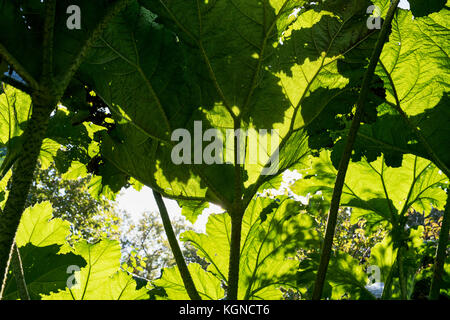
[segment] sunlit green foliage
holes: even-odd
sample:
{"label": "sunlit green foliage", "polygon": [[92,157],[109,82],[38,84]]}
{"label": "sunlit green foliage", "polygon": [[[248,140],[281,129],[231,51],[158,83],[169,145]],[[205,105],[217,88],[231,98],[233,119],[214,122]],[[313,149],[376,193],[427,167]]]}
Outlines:
{"label": "sunlit green foliage", "polygon": [[[251,1],[247,0],[151,0],[77,1],[83,13],[84,28],[71,32],[65,24],[67,0],[57,2],[32,0],[24,2],[0,1],[0,40],[0,54],[3,71],[0,98],[1,205],[8,214],[0,213],[0,245],[7,246],[14,239],[12,212],[24,207],[28,188],[25,177],[32,177],[36,163],[27,163],[27,154],[39,150],[39,165],[50,174],[36,179],[35,185],[52,179],[51,169],[63,175],[63,181],[82,182],[100,202],[115,198],[122,187],[146,185],[166,197],[178,200],[185,217],[193,223],[210,202],[222,206],[224,213],[209,216],[205,234],[189,230],[180,239],[194,247],[201,260],[187,266],[201,299],[282,299],[288,293],[295,297],[310,299],[321,255],[325,218],[335,186],[337,168],[345,146],[369,62],[380,32],[367,26],[367,8],[376,3],[385,19],[391,0],[330,0],[324,1],[278,0]],[[433,265],[443,265],[442,295],[449,295],[449,274],[446,241],[439,243],[441,255],[433,256],[437,243],[437,230],[442,230],[438,240],[445,239],[449,220],[450,132],[449,86],[450,82],[450,2],[444,0],[410,1],[412,11],[397,9],[379,60],[367,96],[340,203],[342,210],[333,250],[322,296],[331,299],[373,299],[367,267],[378,267],[383,299],[426,298]],[[163,268],[161,277],[142,287],[120,265],[120,242],[103,237],[114,233],[114,220],[99,233],[91,232],[89,223],[76,223],[82,237],[69,240],[71,223],[95,211],[53,216],[50,202],[42,202],[24,211],[15,240],[23,260],[25,280],[32,299],[147,299],[151,285],[157,288],[151,296],[162,299],[186,299],[192,296],[185,287],[185,274],[175,267]],[[225,137],[227,130],[266,130],[271,145],[258,146],[263,150],[255,150],[249,136],[226,145],[218,163],[208,164],[193,160],[204,151],[205,141],[192,145],[192,163],[175,164],[171,156],[174,130],[183,128],[194,138],[199,120],[203,130],[216,129]],[[308,201],[300,201],[291,195],[263,197],[262,190],[281,186],[283,171],[296,169],[302,176],[289,190]],[[410,221],[415,212],[429,219],[433,212],[445,209],[441,225],[425,226]],[[3,298],[20,298],[10,270]],[[66,284],[66,265],[80,266],[74,274],[76,287]],[[363,254],[352,251],[351,244],[362,239],[352,232],[368,237],[355,247],[368,249]],[[44,136],[32,143],[31,127],[40,129]],[[351,225],[359,227],[347,234],[352,240],[344,240]],[[10,252],[1,246],[0,259]],[[55,190],[65,186],[56,179]],[[16,190],[16,198],[9,196],[9,190]],[[132,268],[142,267],[131,260]]]}

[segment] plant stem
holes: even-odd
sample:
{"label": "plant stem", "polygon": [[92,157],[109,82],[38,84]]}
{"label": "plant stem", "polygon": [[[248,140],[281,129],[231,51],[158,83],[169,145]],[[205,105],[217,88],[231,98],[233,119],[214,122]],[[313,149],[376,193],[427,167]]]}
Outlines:
{"label": "plant stem", "polygon": [[394,0],[391,4],[379,36],[367,70],[364,77],[359,97],[357,102],[355,115],[350,128],[345,148],[340,161],[332,197],[324,242],[323,244],[321,257],[314,287],[312,298],[314,300],[320,300],[321,298],[327,270],[331,254],[334,235],[336,225],[339,206],[346,174],[353,148],[360,125],[361,120],[364,112],[364,107],[370,88],[373,76],[390,29],[392,20],[399,4],[400,0]]}
{"label": "plant stem", "polygon": [[174,232],[172,226],[167,210],[161,195],[157,192],[153,190],[153,194],[159,209],[165,231],[167,237],[182,279],[186,290],[189,296],[193,300],[202,300],[197,290],[193,281],[190,273],[188,269]]}
{"label": "plant stem", "polygon": [[234,214],[230,215],[232,224],[231,229],[231,238],[230,247],[229,264],[228,285],[227,294],[227,300],[237,300],[238,296],[240,261],[240,252],[241,236],[242,222],[243,214]]}
{"label": "plant stem", "polygon": [[17,289],[21,300],[31,300],[28,291],[24,274],[23,267],[19,250],[15,242],[13,245],[13,250],[11,264],[14,277],[16,281]]}
{"label": "plant stem", "polygon": [[48,84],[51,85],[51,81],[53,80],[53,66],[54,38],[55,17],[56,13],[56,0],[48,0],[45,4],[45,21],[44,25],[43,48],[43,59],[42,80],[45,80],[49,82]]}
{"label": "plant stem", "polygon": [[2,214],[0,217],[0,282],[1,286],[0,295],[0,299],[2,298],[8,269],[12,253],[13,244],[15,236],[21,217],[29,190],[31,185],[41,146],[46,133],[50,114],[56,104],[52,102],[48,106],[34,105],[31,117],[23,134],[23,151],[17,161],[12,177],[12,182],[11,189]]}
{"label": "plant stem", "polygon": [[404,249],[405,248],[402,247],[398,248],[397,259],[398,263],[399,279],[400,286],[401,298],[403,300],[407,300],[407,280],[405,276],[404,267]]}
{"label": "plant stem", "polygon": [[392,292],[392,288],[393,274],[396,267],[396,259],[390,269],[389,273],[385,282],[384,288],[382,293],[381,300],[386,300],[391,298]]}
{"label": "plant stem", "polygon": [[443,271],[446,257],[446,253],[448,245],[449,234],[450,228],[450,190],[447,190],[447,199],[446,206],[444,212],[442,224],[439,237],[439,241],[435,260],[433,277],[429,297],[430,300],[436,300],[439,298],[441,283],[442,283]]}

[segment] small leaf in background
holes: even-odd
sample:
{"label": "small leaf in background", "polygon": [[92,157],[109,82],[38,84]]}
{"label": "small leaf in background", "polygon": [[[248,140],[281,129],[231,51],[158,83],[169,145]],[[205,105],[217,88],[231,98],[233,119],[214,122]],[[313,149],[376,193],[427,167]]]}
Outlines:
{"label": "small leaf in background", "polygon": [[209,207],[209,203],[207,202],[201,201],[197,201],[181,200],[177,202],[182,209],[181,214],[189,221],[193,224],[195,223],[198,217],[202,214],[203,210]]}
{"label": "small leaf in background", "polygon": [[20,247],[24,246],[29,243],[39,247],[55,244],[62,245],[64,244],[70,233],[70,223],[58,218],[53,218],[51,202],[45,201],[25,210],[22,217],[16,236],[16,244]]}

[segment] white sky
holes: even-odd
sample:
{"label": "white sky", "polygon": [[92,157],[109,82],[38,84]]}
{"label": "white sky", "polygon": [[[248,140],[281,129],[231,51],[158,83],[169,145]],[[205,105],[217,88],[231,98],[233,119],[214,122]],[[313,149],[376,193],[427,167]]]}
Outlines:
{"label": "white sky", "polygon": [[400,8],[409,9],[410,9],[410,5],[408,1],[406,0],[401,0],[399,6]]}
{"label": "white sky", "polygon": [[[116,199],[119,209],[127,211],[136,222],[144,212],[157,212],[159,211],[151,189],[145,186],[140,191],[136,191],[134,188],[123,189]],[[193,226],[189,221],[185,220],[186,225],[194,227],[198,232],[204,232],[208,215],[214,213],[220,213],[224,211],[223,209],[211,203],[209,208],[205,209],[202,215],[201,215]],[[181,209],[176,201],[164,198],[165,204],[170,217],[181,216]]]}
{"label": "white sky", "polygon": [[[144,186],[141,191],[137,191],[131,187],[126,189],[123,189],[117,198],[117,202],[119,209],[125,210],[134,219],[135,223],[144,212],[159,212],[158,208],[153,196],[152,190],[149,188]],[[192,226],[197,232],[204,232],[208,217],[210,214],[221,213],[225,210],[215,204],[210,204],[209,208],[205,209],[194,225],[185,219],[184,219],[187,226]],[[289,188],[289,185],[302,176],[296,171],[289,171],[284,173],[283,178],[283,182],[279,190],[270,190],[272,195],[279,195],[287,193],[292,194]],[[164,198],[165,203],[170,217],[182,217],[181,213],[181,209],[176,201]],[[295,198],[305,203],[306,198],[302,197],[297,197],[294,195]]]}
{"label": "white sky", "polygon": [[[137,221],[142,214],[142,213],[152,211],[158,211],[158,209],[152,193],[151,189],[147,187],[143,187],[141,191],[139,192],[132,188],[124,189],[117,198],[118,208],[126,211]],[[223,212],[224,210],[216,205],[210,204],[210,207],[206,209],[193,226],[198,231],[204,232],[207,219],[210,214]],[[164,199],[170,217],[181,216],[181,209],[175,200]],[[409,9],[409,3],[405,0],[401,0],[400,7],[405,9]],[[298,176],[295,174],[289,174],[285,177],[284,182]],[[192,226],[190,222],[186,220],[187,225]]]}

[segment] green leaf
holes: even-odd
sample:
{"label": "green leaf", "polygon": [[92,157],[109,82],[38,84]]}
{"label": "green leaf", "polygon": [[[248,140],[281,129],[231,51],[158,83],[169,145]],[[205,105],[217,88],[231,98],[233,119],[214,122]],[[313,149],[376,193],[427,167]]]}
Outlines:
{"label": "green leaf", "polygon": [[96,131],[104,130],[104,128],[88,122],[81,124],[74,124],[73,121],[76,116],[76,114],[63,107],[59,107],[57,111],[52,115],[49,121],[49,127],[47,131],[47,137],[58,143],[62,146],[54,157],[55,163],[58,170],[62,173],[66,173],[74,162],[79,166],[80,163],[87,165],[91,157],[94,157],[98,152],[98,143],[94,139],[94,135]]}
{"label": "green leaf", "polygon": [[[26,281],[33,299],[38,299],[41,293],[43,299],[82,299],[144,299],[148,297],[147,291],[144,287],[136,291],[136,283],[132,276],[123,271],[119,270],[121,256],[119,242],[111,240],[103,240],[96,244],[90,244],[84,241],[76,243],[74,249],[70,248],[66,241],[70,233],[70,223],[58,218],[52,218],[52,208],[50,202],[42,202],[26,210],[23,215],[16,236],[16,242],[19,248],[23,263]],[[11,277],[8,288],[11,300],[15,298],[17,294],[15,287],[15,281]],[[73,285],[74,281],[79,287],[66,288],[67,283]],[[75,281],[69,280],[72,275]]]}
{"label": "green leaf", "polygon": [[47,138],[43,140],[39,157],[39,161],[42,169],[45,170],[49,168],[61,147],[61,145],[55,141]]}
{"label": "green leaf", "polygon": [[[383,156],[371,163],[364,159],[359,162],[350,162],[341,200],[341,207],[353,207],[352,221],[356,221],[363,216],[370,220],[372,224],[382,221],[387,221],[396,227],[399,220],[408,210],[412,209],[429,213],[432,207],[442,209],[446,200],[446,194],[442,187],[447,186],[448,180],[430,161],[411,155],[405,155],[401,168],[392,168],[387,166]],[[313,158],[311,168],[304,171],[304,178],[297,181],[291,188],[294,193],[305,196],[309,193],[314,194],[320,191],[329,203],[333,191],[334,183],[337,172],[332,163],[328,152],[322,152],[320,158]]]}
{"label": "green leaf", "polygon": [[[44,25],[46,18],[46,3],[40,0],[16,1],[0,0],[0,30],[7,30],[0,35],[1,53],[6,55],[6,60],[12,64],[21,77],[31,86],[35,89],[42,73],[43,57],[43,47],[42,42]],[[80,29],[70,29],[67,25],[67,20],[70,16],[67,12],[68,7],[75,4],[69,0],[56,1],[54,28],[53,33],[54,37],[51,42],[52,50],[58,54],[53,55],[52,71],[55,77],[56,86],[63,91],[70,80],[65,77],[73,71],[74,64],[81,58],[87,44],[92,41],[91,37],[107,13],[109,8],[116,4],[116,1],[102,0],[95,1],[85,0],[77,0],[76,4],[82,13]]]}
{"label": "green leaf", "polygon": [[108,300],[131,299],[143,299],[148,297],[147,290],[143,288],[136,290],[137,285],[132,276],[123,271],[119,270],[121,253],[119,243],[116,241],[105,239],[96,244],[90,244],[84,241],[76,243],[74,252],[82,256],[86,260],[87,265],[74,273],[76,279],[74,286],[48,296],[43,296],[43,300]]}
{"label": "green leaf", "polygon": [[[355,300],[371,300],[375,298],[366,288],[368,281],[367,275],[358,261],[347,254],[342,252],[334,252],[331,257],[327,272],[325,288],[329,288],[327,297],[334,300],[348,299]],[[303,293],[307,298],[311,295],[317,271],[319,265],[320,255],[316,254],[310,254],[308,258],[300,263],[297,279],[299,287],[302,288]]]}
{"label": "green leaf", "polygon": [[[245,199],[249,201],[263,184],[277,174],[302,162],[308,153],[307,140],[303,128],[319,114],[330,99],[334,97],[343,89],[353,89],[360,81],[377,32],[368,30],[365,23],[365,10],[370,2],[353,1],[349,6],[343,1],[327,2],[319,6],[307,5],[295,19],[293,9],[309,3],[309,1],[272,1],[268,4],[239,1],[211,1],[197,5],[194,1],[174,2],[163,4],[159,1],[141,1],[146,8],[158,14],[157,25],[150,11],[136,5],[131,6],[111,24],[82,68],[83,78],[88,79],[97,94],[105,100],[113,112],[118,125],[114,134],[122,137],[121,141],[112,137],[103,137],[102,154],[121,171],[158,191],[168,198],[214,202],[226,208],[238,197],[230,183],[242,183]],[[175,142],[170,140],[170,133],[179,128],[185,128],[194,137],[194,121],[202,121],[203,130],[215,128],[225,137],[227,129],[268,130],[270,146],[261,145],[260,156],[257,161],[253,143],[240,144],[236,151],[227,143],[221,156],[232,155],[227,159],[234,159],[238,152],[246,155],[240,170],[233,169],[237,164],[206,165],[194,164],[175,165],[170,155]],[[270,168],[268,176],[261,173],[279,156],[279,168]],[[351,106],[355,102],[348,98],[347,104]],[[165,28],[175,31],[176,37]]]}
{"label": "green leaf", "polygon": [[28,120],[30,115],[31,97],[27,94],[9,85],[4,85],[4,92],[0,96],[0,143],[7,146],[14,137],[20,136],[23,132],[24,126]]}
{"label": "green leaf", "polygon": [[[27,208],[23,214],[17,231],[15,240],[18,247],[22,262],[25,280],[31,299],[40,299],[40,294],[49,294],[65,288],[67,280],[69,276],[68,271],[69,267],[75,265],[81,267],[85,266],[86,262],[82,257],[71,252],[66,240],[70,233],[70,223],[59,218],[53,218],[51,202],[41,202],[32,207]],[[12,274],[9,275],[5,289],[5,299],[17,299],[18,297],[16,282]]]}
{"label": "green leaf", "polygon": [[86,296],[88,297],[85,299],[123,300],[145,300],[149,297],[148,293],[148,289],[144,287],[138,289],[138,285],[136,280],[132,276],[127,273],[123,271],[116,271],[110,279],[106,282],[104,287],[100,287],[93,297]]}
{"label": "green leaf", "polygon": [[[314,229],[315,223],[312,218],[304,214],[299,214],[301,204],[286,198],[276,199],[281,202],[274,212],[267,214],[266,219],[262,221],[261,212],[275,201],[267,198],[258,198],[251,202],[245,213],[242,228],[242,234],[240,264],[240,284],[239,299],[282,299],[282,292],[278,289],[282,287],[289,288],[295,287],[295,278],[297,263],[295,259],[296,250],[310,248],[320,245],[318,234]],[[206,228],[206,234],[202,234],[191,231],[185,232],[182,236],[182,241],[188,241],[198,249],[198,254],[210,263],[207,270],[214,274],[217,278],[226,283],[228,275],[228,268],[229,242],[231,223],[229,214],[210,215]]]}
{"label": "green leaf", "polygon": [[68,180],[75,180],[81,178],[83,178],[87,176],[87,170],[86,166],[82,163],[76,161],[71,163],[71,165],[67,172],[62,175],[62,178]]}
{"label": "green leaf", "polygon": [[385,46],[376,72],[383,80],[386,91],[386,103],[379,106],[379,118],[374,124],[362,126],[358,134],[358,139],[355,148],[355,156],[359,158],[366,153],[374,153],[378,155],[382,152],[398,159],[402,154],[411,153],[431,160],[445,172],[450,167],[449,140],[444,138],[450,134],[448,124],[450,117],[450,112],[447,106],[449,102],[450,63],[448,45],[446,45],[450,40],[450,12],[447,8],[426,17],[413,19],[411,12],[401,10],[395,18],[389,42]]}
{"label": "green leaf", "polygon": [[[191,263],[188,267],[194,283],[198,292],[203,300],[218,300],[224,297],[224,291],[221,287],[221,281],[210,272],[204,270],[199,264]],[[189,296],[187,293],[180,275],[178,268],[176,267],[164,268],[160,279],[153,281],[154,285],[158,287],[162,287],[167,295],[167,298],[171,300],[190,300]]]}
{"label": "green leaf", "polygon": [[89,191],[91,195],[95,198],[101,198],[102,196],[110,200],[114,200],[116,196],[122,188],[127,185],[129,176],[122,172],[115,166],[108,161],[104,161],[101,165],[99,165],[96,171],[96,175],[91,178],[89,186]]}
{"label": "green leaf", "polygon": [[391,270],[397,257],[397,250],[399,249],[394,249],[392,238],[387,235],[383,240],[383,241],[377,244],[371,249],[371,253],[369,263],[376,266],[380,269],[380,277],[381,275],[380,281],[384,283],[388,280]]}
{"label": "green leaf", "polygon": [[[369,264],[380,269],[380,277],[379,281],[385,284],[383,293],[388,299],[393,298],[400,298],[400,286],[398,278],[398,261],[397,256],[398,252],[398,248],[394,248],[395,244],[392,236],[387,235],[381,243],[376,244],[371,250]],[[422,262],[420,260],[420,248],[424,242],[422,237],[423,231],[423,226],[421,226],[415,230],[411,230],[407,240],[407,245],[403,248],[404,252],[403,264],[404,270],[404,275],[406,279],[408,295],[410,295],[413,291],[416,276],[420,270]],[[386,287],[390,280],[392,288]]]}
{"label": "green leaf", "polygon": [[30,115],[31,100],[30,96],[8,85],[3,85],[4,89],[3,93],[0,94],[0,144],[7,147],[7,154],[1,165],[1,177],[3,177],[12,166],[18,157],[21,151],[21,141],[20,137],[22,134]]}
{"label": "green leaf", "polygon": [[187,220],[194,224],[199,216],[202,214],[203,210],[209,207],[209,203],[200,201],[185,201],[181,200],[177,202],[182,209],[181,214],[186,217]]}
{"label": "green leaf", "polygon": [[[87,155],[83,157],[80,153],[87,152],[91,141],[84,126],[72,126],[69,121],[72,115],[62,109],[57,111],[51,116],[46,138],[43,140],[39,157],[39,162],[42,169],[46,169],[56,160],[61,168],[62,154],[78,154],[75,156],[65,158],[68,168],[73,160],[82,160],[87,161]],[[5,175],[6,173],[13,165],[23,151],[22,146],[23,141],[22,135],[31,114],[31,97],[27,94],[10,86],[5,86],[5,90],[0,96],[0,144],[7,147],[7,154],[1,165],[1,176]],[[64,148],[66,152],[62,152]]]}
{"label": "green leaf", "polygon": [[[60,245],[55,244],[43,246],[36,246],[31,243],[29,243],[24,246],[20,247],[19,250],[23,266],[24,276],[29,294],[32,300],[37,300],[41,299],[41,295],[46,295],[65,289],[70,275],[69,271],[71,266],[82,267],[86,265],[86,261],[81,257],[73,253],[57,254],[60,250]],[[9,300],[19,299],[19,296],[16,285],[16,280],[11,273],[7,280],[5,290],[4,299]]]}
{"label": "green leaf", "polygon": [[15,240],[18,247],[22,247],[29,243],[33,244],[34,246],[41,247],[52,245],[54,244],[63,245],[70,234],[70,223],[59,218],[53,218],[51,202],[45,201],[25,210],[23,214],[17,231]]}

